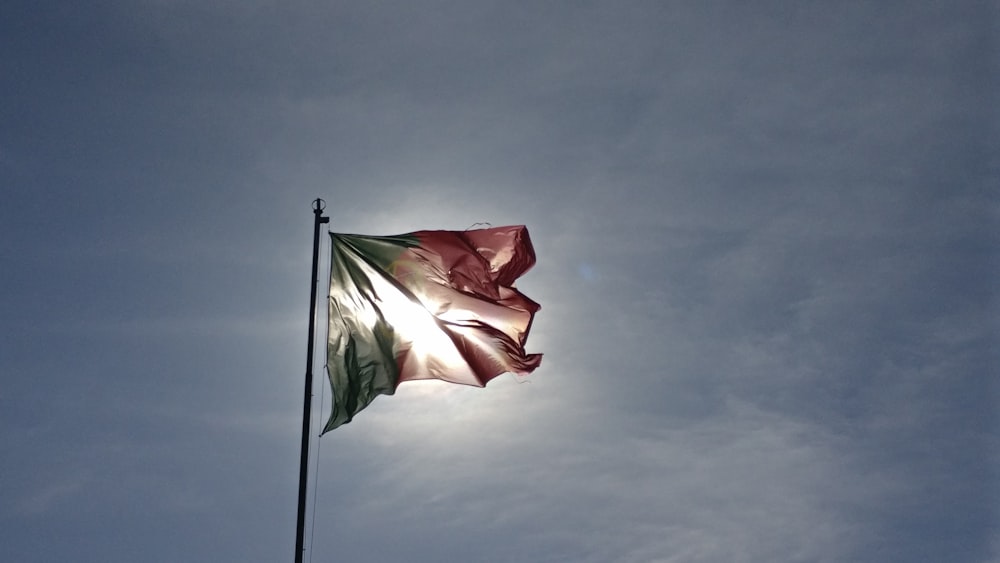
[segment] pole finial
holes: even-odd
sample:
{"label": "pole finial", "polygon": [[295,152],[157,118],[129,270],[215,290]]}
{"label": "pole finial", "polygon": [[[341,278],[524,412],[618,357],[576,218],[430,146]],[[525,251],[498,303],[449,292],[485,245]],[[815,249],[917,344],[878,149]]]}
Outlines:
{"label": "pole finial", "polygon": [[323,199],[318,198],[313,201],[312,207],[314,211],[321,211],[325,209],[326,205]]}

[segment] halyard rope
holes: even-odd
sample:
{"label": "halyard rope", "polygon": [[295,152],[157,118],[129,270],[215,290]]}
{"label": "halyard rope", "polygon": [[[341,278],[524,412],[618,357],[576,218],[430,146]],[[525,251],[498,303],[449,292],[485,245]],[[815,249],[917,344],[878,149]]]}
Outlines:
{"label": "halyard rope", "polygon": [[[322,441],[317,433],[316,437],[315,460],[315,466],[313,476],[313,488],[312,513],[310,527],[309,550],[309,555],[308,562],[312,563],[313,545],[315,534],[316,513],[318,492],[320,462]],[[323,417],[323,410],[325,403],[325,384],[320,383],[320,406],[318,410],[318,422],[322,425]],[[323,373],[329,378],[326,362],[324,362]],[[326,322],[326,337],[327,341],[329,337],[329,322]],[[325,299],[329,300],[329,293],[327,290]],[[311,427],[318,428],[319,424]],[[325,230],[329,233],[329,227]],[[325,346],[321,349],[326,350]],[[329,279],[329,273],[326,278]],[[329,239],[329,235],[325,238]]]}

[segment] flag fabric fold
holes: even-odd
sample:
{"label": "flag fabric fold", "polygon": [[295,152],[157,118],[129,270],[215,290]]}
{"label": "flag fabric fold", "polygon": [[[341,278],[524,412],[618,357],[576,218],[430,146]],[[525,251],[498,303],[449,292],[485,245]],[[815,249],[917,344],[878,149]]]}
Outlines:
{"label": "flag fabric fold", "polygon": [[525,376],[539,366],[542,355],[526,353],[524,347],[538,305],[514,288],[515,280],[534,265],[535,255],[527,230],[523,225],[463,231],[421,231],[395,236],[364,236],[332,233],[327,364],[333,395],[333,408],[323,433],[346,423],[380,394],[392,395],[399,384],[407,380],[436,379],[481,387],[505,371]]}

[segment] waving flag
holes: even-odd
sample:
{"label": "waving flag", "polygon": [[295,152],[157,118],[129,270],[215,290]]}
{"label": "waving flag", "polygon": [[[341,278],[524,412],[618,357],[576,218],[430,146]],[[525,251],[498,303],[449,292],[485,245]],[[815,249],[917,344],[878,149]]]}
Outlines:
{"label": "waving flag", "polygon": [[514,281],[536,262],[527,230],[523,225],[464,231],[421,231],[402,235],[379,237],[331,233],[332,247],[329,305],[328,373],[333,391],[333,409],[323,433],[348,422],[379,394],[392,395],[399,383],[410,380],[435,379],[481,387],[505,371],[525,376],[540,364],[541,354],[526,354],[524,347],[534,314],[541,307],[514,289]]}

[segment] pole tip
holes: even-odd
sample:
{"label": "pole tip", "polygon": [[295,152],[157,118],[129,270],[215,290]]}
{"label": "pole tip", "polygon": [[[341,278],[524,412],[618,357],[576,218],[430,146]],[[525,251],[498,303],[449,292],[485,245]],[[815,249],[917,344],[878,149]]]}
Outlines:
{"label": "pole tip", "polygon": [[325,201],[322,199],[318,198],[313,201],[312,207],[315,212],[319,212],[324,210],[326,206]]}

